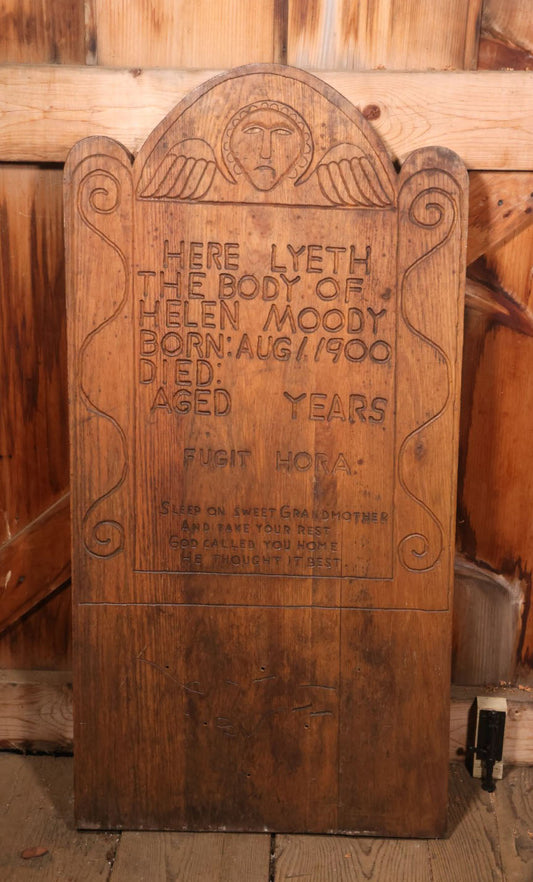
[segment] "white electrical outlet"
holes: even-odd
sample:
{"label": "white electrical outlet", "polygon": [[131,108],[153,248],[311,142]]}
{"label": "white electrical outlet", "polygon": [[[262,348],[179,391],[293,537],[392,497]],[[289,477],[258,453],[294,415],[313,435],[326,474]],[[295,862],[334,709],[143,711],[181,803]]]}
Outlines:
{"label": "white electrical outlet", "polygon": [[[479,716],[481,710],[489,710],[507,713],[507,702],[505,698],[492,696],[478,696],[476,699],[476,723],[474,745],[478,744]],[[483,778],[483,767],[482,760],[478,759],[474,753],[472,772],[473,777],[478,778]],[[493,773],[493,779],[500,780],[503,776],[503,760],[494,764]]]}

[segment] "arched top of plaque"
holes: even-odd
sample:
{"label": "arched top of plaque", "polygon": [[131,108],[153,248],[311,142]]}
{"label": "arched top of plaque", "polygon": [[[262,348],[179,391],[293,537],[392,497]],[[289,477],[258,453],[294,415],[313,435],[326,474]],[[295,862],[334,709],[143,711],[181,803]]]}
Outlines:
{"label": "arched top of plaque", "polygon": [[394,205],[396,196],[396,172],[381,141],[359,111],[341,95],[317,78],[300,70],[274,65],[258,64],[239,68],[213,79],[193,92],[170,112],[148,138],[135,160],[135,191],[138,199],[152,201],[231,203],[263,203],[283,205],[332,206],[351,208],[387,210]]}

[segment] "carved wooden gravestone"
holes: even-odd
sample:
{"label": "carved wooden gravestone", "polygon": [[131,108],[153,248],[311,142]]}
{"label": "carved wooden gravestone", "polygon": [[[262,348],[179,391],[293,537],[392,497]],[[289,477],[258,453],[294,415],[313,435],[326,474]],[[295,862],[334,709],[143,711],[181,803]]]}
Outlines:
{"label": "carved wooden gravestone", "polygon": [[440,148],[417,150],[397,173],[370,125],[347,101],[315,77],[280,66],[252,66],[213,80],[180,104],[153,132],[133,163],[124,147],[102,136],[75,145],[66,168],[72,431],[76,676],[76,799],[78,824],[91,827],[373,832],[394,835],[439,835],[445,828],[447,783],[450,617],[465,224],[466,171],[456,156]]}

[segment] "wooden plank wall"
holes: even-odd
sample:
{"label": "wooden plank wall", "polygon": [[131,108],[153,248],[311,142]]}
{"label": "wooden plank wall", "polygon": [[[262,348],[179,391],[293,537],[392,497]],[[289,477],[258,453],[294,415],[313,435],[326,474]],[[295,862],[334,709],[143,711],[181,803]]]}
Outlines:
{"label": "wooden plank wall", "polygon": [[[532,484],[533,363],[532,266],[533,255],[533,170],[472,172],[459,490],[458,548],[462,555],[456,579],[455,678],[457,683],[499,682],[530,683],[533,679],[533,607],[531,603],[531,574],[533,565]],[[356,71],[533,69],[533,23],[530,0],[442,0],[437,4],[406,0],[267,0],[256,4],[235,0],[133,0],[5,0],[0,6],[0,63],[97,65],[138,70],[148,67],[221,69],[252,61],[287,62],[303,68]],[[63,587],[69,568],[68,499],[62,216],[60,196],[61,166],[25,165],[0,163],[0,221],[3,243],[0,270],[0,356],[5,387],[0,428],[0,633],[0,667],[68,669],[70,662],[69,589]]]}
{"label": "wooden plank wall", "polygon": [[479,22],[482,0],[442,0],[438,3],[421,3],[416,0],[289,0],[288,46],[287,61],[295,66],[327,69],[354,70],[385,69],[389,70],[476,69],[479,37]]}
{"label": "wooden plank wall", "polygon": [[[531,684],[533,680],[533,609],[532,605],[533,531],[531,514],[533,502],[533,446],[531,442],[533,419],[533,175],[529,173],[494,173],[491,180],[474,182],[472,203],[490,216],[490,235],[479,249],[470,251],[469,280],[484,292],[478,303],[467,309],[463,377],[461,445],[459,474],[458,535],[460,547],[469,560],[481,564],[480,581],[469,586],[460,577],[456,582],[456,630],[455,681],[461,683],[479,682],[479,678]],[[533,19],[530,0],[483,0],[478,69],[500,69],[533,70]],[[473,665],[461,665],[459,648],[477,647],[481,644],[486,648]],[[484,580],[488,571],[500,576],[497,588],[488,594]],[[495,654],[503,648],[501,668],[490,671]],[[503,620],[514,620],[515,629],[504,629]],[[490,610],[490,622],[480,613],[483,608]],[[457,615],[459,608],[469,609],[468,616]],[[487,193],[490,188],[493,207],[488,206]],[[511,229],[501,225],[502,221],[513,223]],[[504,306],[497,315],[493,307]]]}
{"label": "wooden plank wall", "polygon": [[111,3],[106,0],[91,0],[92,15],[91,19],[90,42],[96,63],[102,66],[136,68],[149,67],[190,68],[215,67],[228,68],[254,61],[259,62],[282,62],[282,25],[281,4],[275,0],[264,0],[260,3],[250,4],[250,0],[218,0],[215,6],[211,0],[122,0]]}
{"label": "wooden plank wall", "polygon": [[[66,350],[61,168],[1,163],[0,168],[0,233],[2,238],[0,272],[0,360],[3,391],[0,424],[0,623],[12,626],[0,636],[0,667],[67,669],[70,665],[70,591],[60,589],[70,575],[69,534],[64,502],[68,489],[68,421],[66,391]],[[0,63],[83,63],[85,56],[85,28],[82,4],[72,0],[59,4],[51,0],[5,0],[0,8]]]}

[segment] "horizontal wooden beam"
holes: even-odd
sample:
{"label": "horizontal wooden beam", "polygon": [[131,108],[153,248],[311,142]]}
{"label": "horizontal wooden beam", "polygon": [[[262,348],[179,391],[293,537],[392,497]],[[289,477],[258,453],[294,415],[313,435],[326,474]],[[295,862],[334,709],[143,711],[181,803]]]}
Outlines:
{"label": "horizontal wooden beam", "polygon": [[67,493],[31,523],[0,547],[0,634],[53,592],[70,578],[70,494]]}
{"label": "horizontal wooden beam", "polygon": [[[388,146],[392,157],[400,160],[416,148],[438,144],[457,151],[470,169],[533,170],[533,72],[517,71],[390,72],[386,71],[356,72],[321,71],[316,73],[367,114]],[[1,65],[0,70],[0,161],[63,162],[70,148],[77,140],[90,135],[102,134],[115,138],[135,153],[158,122],[193,88],[219,72],[214,70],[108,69],[96,66],[34,65]]]}
{"label": "horizontal wooden beam", "polygon": [[27,752],[35,751],[56,752],[73,752],[72,676],[70,672],[54,671],[26,671],[0,670],[0,749],[21,750]]}
{"label": "horizontal wooden beam", "polygon": [[[56,671],[14,671],[2,670],[0,674],[0,749],[16,749],[28,751],[73,752],[72,676],[70,672]],[[504,748],[504,762],[510,764],[533,764],[533,691],[524,689],[508,688],[485,690],[481,687],[452,687],[450,723],[450,760],[457,761],[464,757],[466,744],[468,713],[475,696],[484,694],[501,695],[507,699],[508,708]]]}

